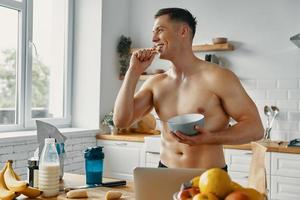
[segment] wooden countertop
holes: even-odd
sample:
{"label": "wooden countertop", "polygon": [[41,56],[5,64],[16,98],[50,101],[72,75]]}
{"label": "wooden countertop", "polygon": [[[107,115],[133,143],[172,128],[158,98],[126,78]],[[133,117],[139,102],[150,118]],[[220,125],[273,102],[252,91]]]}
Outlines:
{"label": "wooden countertop", "polygon": [[[288,142],[276,141],[265,141],[267,142],[260,141],[259,143],[266,147],[268,152],[272,152],[287,153],[300,154],[300,147],[288,147]],[[236,149],[245,150],[249,150],[251,149],[251,145],[249,144],[244,144],[240,145],[224,145],[223,147],[227,149]]]}
{"label": "wooden countertop", "polygon": [[[80,200],[95,200],[104,199],[106,192],[111,190],[118,191],[122,192],[122,198],[119,200],[135,200],[134,196],[133,183],[127,181],[127,182],[126,186],[110,187],[112,188],[104,187],[99,187],[87,189],[89,197],[90,198],[80,198]],[[68,199],[63,191],[63,188],[68,187],[73,187],[85,185],[85,176],[76,174],[65,173],[64,176],[63,181],[60,186],[60,190],[62,190],[58,196],[57,197],[49,198],[39,197],[35,199],[39,200],[71,200],[69,199]],[[114,181],[115,179],[104,178],[103,181],[104,182]],[[22,200],[27,200],[29,199],[23,196],[21,196],[17,198],[17,200],[21,199]]]}
{"label": "wooden countertop", "polygon": [[[127,141],[140,142],[144,142],[144,137],[153,135],[151,134],[129,133],[113,135],[108,133],[106,134],[99,134],[95,137],[98,139],[105,140],[114,140]],[[288,142],[276,141],[272,141],[268,142],[258,142],[261,144],[267,147],[267,151],[269,152],[273,152],[286,153],[300,154],[300,147],[289,147],[287,146]],[[246,150],[250,150],[251,148],[250,144],[243,144],[241,145],[224,145],[223,147],[226,149],[235,149]]]}
{"label": "wooden countertop", "polygon": [[152,136],[154,134],[150,134],[134,133],[123,133],[114,135],[112,134],[107,133],[103,134],[98,134],[96,137],[96,139],[107,140],[119,140],[123,141],[140,142],[144,142],[144,137],[148,136]]}

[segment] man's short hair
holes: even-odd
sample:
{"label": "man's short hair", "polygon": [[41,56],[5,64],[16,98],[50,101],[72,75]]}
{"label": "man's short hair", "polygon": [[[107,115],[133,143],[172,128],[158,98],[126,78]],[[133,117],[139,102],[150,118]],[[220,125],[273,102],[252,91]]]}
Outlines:
{"label": "man's short hair", "polygon": [[161,9],[156,13],[154,17],[157,18],[160,16],[164,15],[168,15],[169,16],[171,20],[187,23],[190,28],[191,28],[192,32],[192,38],[194,38],[194,34],[195,36],[197,22],[196,19],[188,10],[180,8],[165,8]]}

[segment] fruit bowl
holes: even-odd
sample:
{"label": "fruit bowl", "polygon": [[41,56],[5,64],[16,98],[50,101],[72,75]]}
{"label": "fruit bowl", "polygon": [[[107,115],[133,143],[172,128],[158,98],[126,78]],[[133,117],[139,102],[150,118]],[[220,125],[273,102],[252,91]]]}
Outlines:
{"label": "fruit bowl", "polygon": [[176,197],[178,197],[179,192],[177,192],[173,194],[173,200],[180,200]]}
{"label": "fruit bowl", "polygon": [[202,114],[198,114],[194,113],[195,114],[185,114],[176,116],[168,120],[167,122],[169,129],[173,132],[179,131],[182,132],[182,133],[190,136],[198,134],[196,133],[198,132],[194,129],[195,125],[198,125],[203,126],[204,124],[204,117]]}
{"label": "fruit bowl", "polygon": [[231,180],[229,174],[220,168],[212,168],[207,170],[200,175],[193,178],[188,182],[182,184],[179,191],[173,194],[173,200],[182,200],[201,199],[218,200],[222,199],[239,200],[237,199],[244,200],[266,200],[265,194],[258,191],[252,188],[244,187],[237,183]]}

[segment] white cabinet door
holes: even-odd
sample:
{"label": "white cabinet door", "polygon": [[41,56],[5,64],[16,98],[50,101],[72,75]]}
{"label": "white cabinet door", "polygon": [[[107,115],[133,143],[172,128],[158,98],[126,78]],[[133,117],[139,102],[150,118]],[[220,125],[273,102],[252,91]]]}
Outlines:
{"label": "white cabinet door", "polygon": [[97,145],[105,147],[103,149],[105,155],[104,162],[104,177],[108,177],[122,179],[133,180],[133,171],[135,167],[144,166],[145,164],[145,160],[144,143],[134,142],[120,141],[98,140]]}
{"label": "white cabinet door", "polygon": [[230,171],[228,172],[231,178],[231,180],[237,183],[238,183],[244,187],[248,187],[248,173],[244,172],[236,172]]}
{"label": "white cabinet door", "polygon": [[[271,159],[272,165],[272,175],[284,176],[285,177],[290,177],[294,178],[295,177],[300,178],[300,154],[296,154],[280,153],[272,153]],[[299,198],[300,200],[300,195]]]}
{"label": "white cabinet door", "polygon": [[[252,156],[252,151],[250,150],[243,150],[229,149],[225,149],[224,151],[225,155],[225,159],[228,166],[229,171],[238,172],[244,172],[249,173],[251,160]],[[265,159],[266,173],[269,174],[270,174],[270,153],[268,152],[267,151]]]}
{"label": "white cabinet door", "polygon": [[159,162],[160,158],[160,154],[158,153],[146,152],[145,165],[147,167],[158,167]]}
{"label": "white cabinet door", "polygon": [[[229,149],[224,149],[225,159],[226,162],[228,166],[228,171],[230,176],[232,180],[240,184],[245,187],[248,187],[248,182],[250,167],[252,156],[252,151],[250,150]],[[271,171],[270,168],[271,168],[270,164],[271,164],[270,160],[271,154],[267,151],[265,159],[265,163],[267,175],[267,183],[268,195],[270,198],[271,192],[270,193],[271,188],[270,175]]]}
{"label": "white cabinet door", "polygon": [[[248,187],[248,180],[249,176],[248,173],[244,172],[238,172],[230,171],[228,172],[231,178],[234,182],[238,183],[244,187]],[[270,197],[271,193],[271,177],[269,176],[267,176],[267,185],[268,197]]]}
{"label": "white cabinet door", "polygon": [[272,187],[271,194],[271,199],[282,200],[293,200],[300,199],[300,179],[298,178],[294,178],[278,176],[271,176],[271,189]]}

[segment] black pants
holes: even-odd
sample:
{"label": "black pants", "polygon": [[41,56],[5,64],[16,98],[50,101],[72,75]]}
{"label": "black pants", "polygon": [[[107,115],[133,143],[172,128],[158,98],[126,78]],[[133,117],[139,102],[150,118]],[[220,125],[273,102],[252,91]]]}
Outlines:
{"label": "black pants", "polygon": [[[160,161],[159,160],[158,168],[169,168],[165,165]],[[228,167],[226,164],[222,169],[227,172],[228,172]]]}

